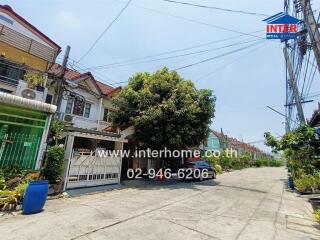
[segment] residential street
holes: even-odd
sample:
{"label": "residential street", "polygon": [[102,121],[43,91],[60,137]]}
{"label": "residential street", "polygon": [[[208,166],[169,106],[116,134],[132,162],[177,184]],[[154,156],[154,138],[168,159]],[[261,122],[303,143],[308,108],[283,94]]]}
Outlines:
{"label": "residential street", "polygon": [[260,168],[258,169],[247,169],[219,175],[216,181],[207,181],[200,183],[183,183],[167,186],[157,185],[144,188],[134,188],[117,190],[66,199],[51,200],[47,202],[44,212],[35,215],[1,216],[0,221],[0,235],[2,240],[11,239],[82,239],[167,239],[224,239],[320,239],[320,231],[313,219],[310,207],[306,201],[283,189],[286,173],[285,168]]}

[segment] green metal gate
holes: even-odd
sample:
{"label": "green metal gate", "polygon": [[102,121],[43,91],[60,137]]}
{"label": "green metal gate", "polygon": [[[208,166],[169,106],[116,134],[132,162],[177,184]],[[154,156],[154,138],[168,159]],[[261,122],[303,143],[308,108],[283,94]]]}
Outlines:
{"label": "green metal gate", "polygon": [[35,169],[38,154],[43,133],[47,126],[48,118],[47,113],[38,112],[21,108],[0,104],[0,168],[12,165],[17,165],[25,169]]}

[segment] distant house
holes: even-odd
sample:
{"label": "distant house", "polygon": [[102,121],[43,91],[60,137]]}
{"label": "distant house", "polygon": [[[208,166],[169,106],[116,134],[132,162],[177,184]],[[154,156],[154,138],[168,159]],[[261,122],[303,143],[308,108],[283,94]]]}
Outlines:
{"label": "distant house", "polygon": [[320,103],[318,103],[318,109],[315,110],[309,121],[309,125],[312,127],[316,128],[320,128]]}
{"label": "distant house", "polygon": [[318,109],[316,109],[308,122],[310,126],[316,129],[317,135],[317,139],[320,139],[320,103],[318,103]]}
{"label": "distant house", "polygon": [[[60,51],[60,47],[25,19],[19,15],[9,5],[0,5],[0,168],[9,165],[17,165],[25,169],[38,169],[41,165],[41,160],[46,147],[46,138],[52,115],[56,110],[56,106],[50,104],[50,99],[48,99],[46,83],[47,79],[46,75],[46,71],[51,67]],[[39,82],[35,84],[25,81],[25,73],[34,76],[38,76]]]}
{"label": "distant house", "polygon": [[211,130],[209,134],[208,138],[205,144],[204,145],[204,150],[207,151],[218,151],[218,150],[222,151],[226,149],[232,149],[236,151],[238,156],[242,156],[245,154],[249,154],[252,159],[256,159],[261,156],[266,156],[266,154],[262,151],[259,149],[253,146],[242,141],[240,141],[235,138],[230,137],[225,134],[224,134],[222,130],[220,132]]}
{"label": "distant house", "polygon": [[207,151],[218,151],[220,150],[222,145],[221,146],[220,141],[221,136],[220,134],[214,131],[210,131],[209,135],[205,144],[204,145],[204,150]]}

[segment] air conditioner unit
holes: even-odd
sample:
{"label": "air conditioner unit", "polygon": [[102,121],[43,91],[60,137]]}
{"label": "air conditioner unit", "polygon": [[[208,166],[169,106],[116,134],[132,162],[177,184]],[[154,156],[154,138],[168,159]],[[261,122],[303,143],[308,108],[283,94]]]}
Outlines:
{"label": "air conditioner unit", "polygon": [[32,89],[28,88],[27,82],[24,81],[20,79],[16,90],[16,95],[21,97],[33,100],[42,101],[40,102],[45,102],[46,97],[47,93],[47,89],[42,90],[44,91],[39,91],[36,89]]}

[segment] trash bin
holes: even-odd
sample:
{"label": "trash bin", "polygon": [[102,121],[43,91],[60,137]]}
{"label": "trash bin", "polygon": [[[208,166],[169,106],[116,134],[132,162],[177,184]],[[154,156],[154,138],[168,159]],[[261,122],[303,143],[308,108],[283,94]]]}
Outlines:
{"label": "trash bin", "polygon": [[31,214],[41,212],[45,204],[47,198],[48,192],[48,181],[44,180],[40,180],[42,181],[34,181],[30,182],[26,190],[22,205],[23,213],[26,214]]}

